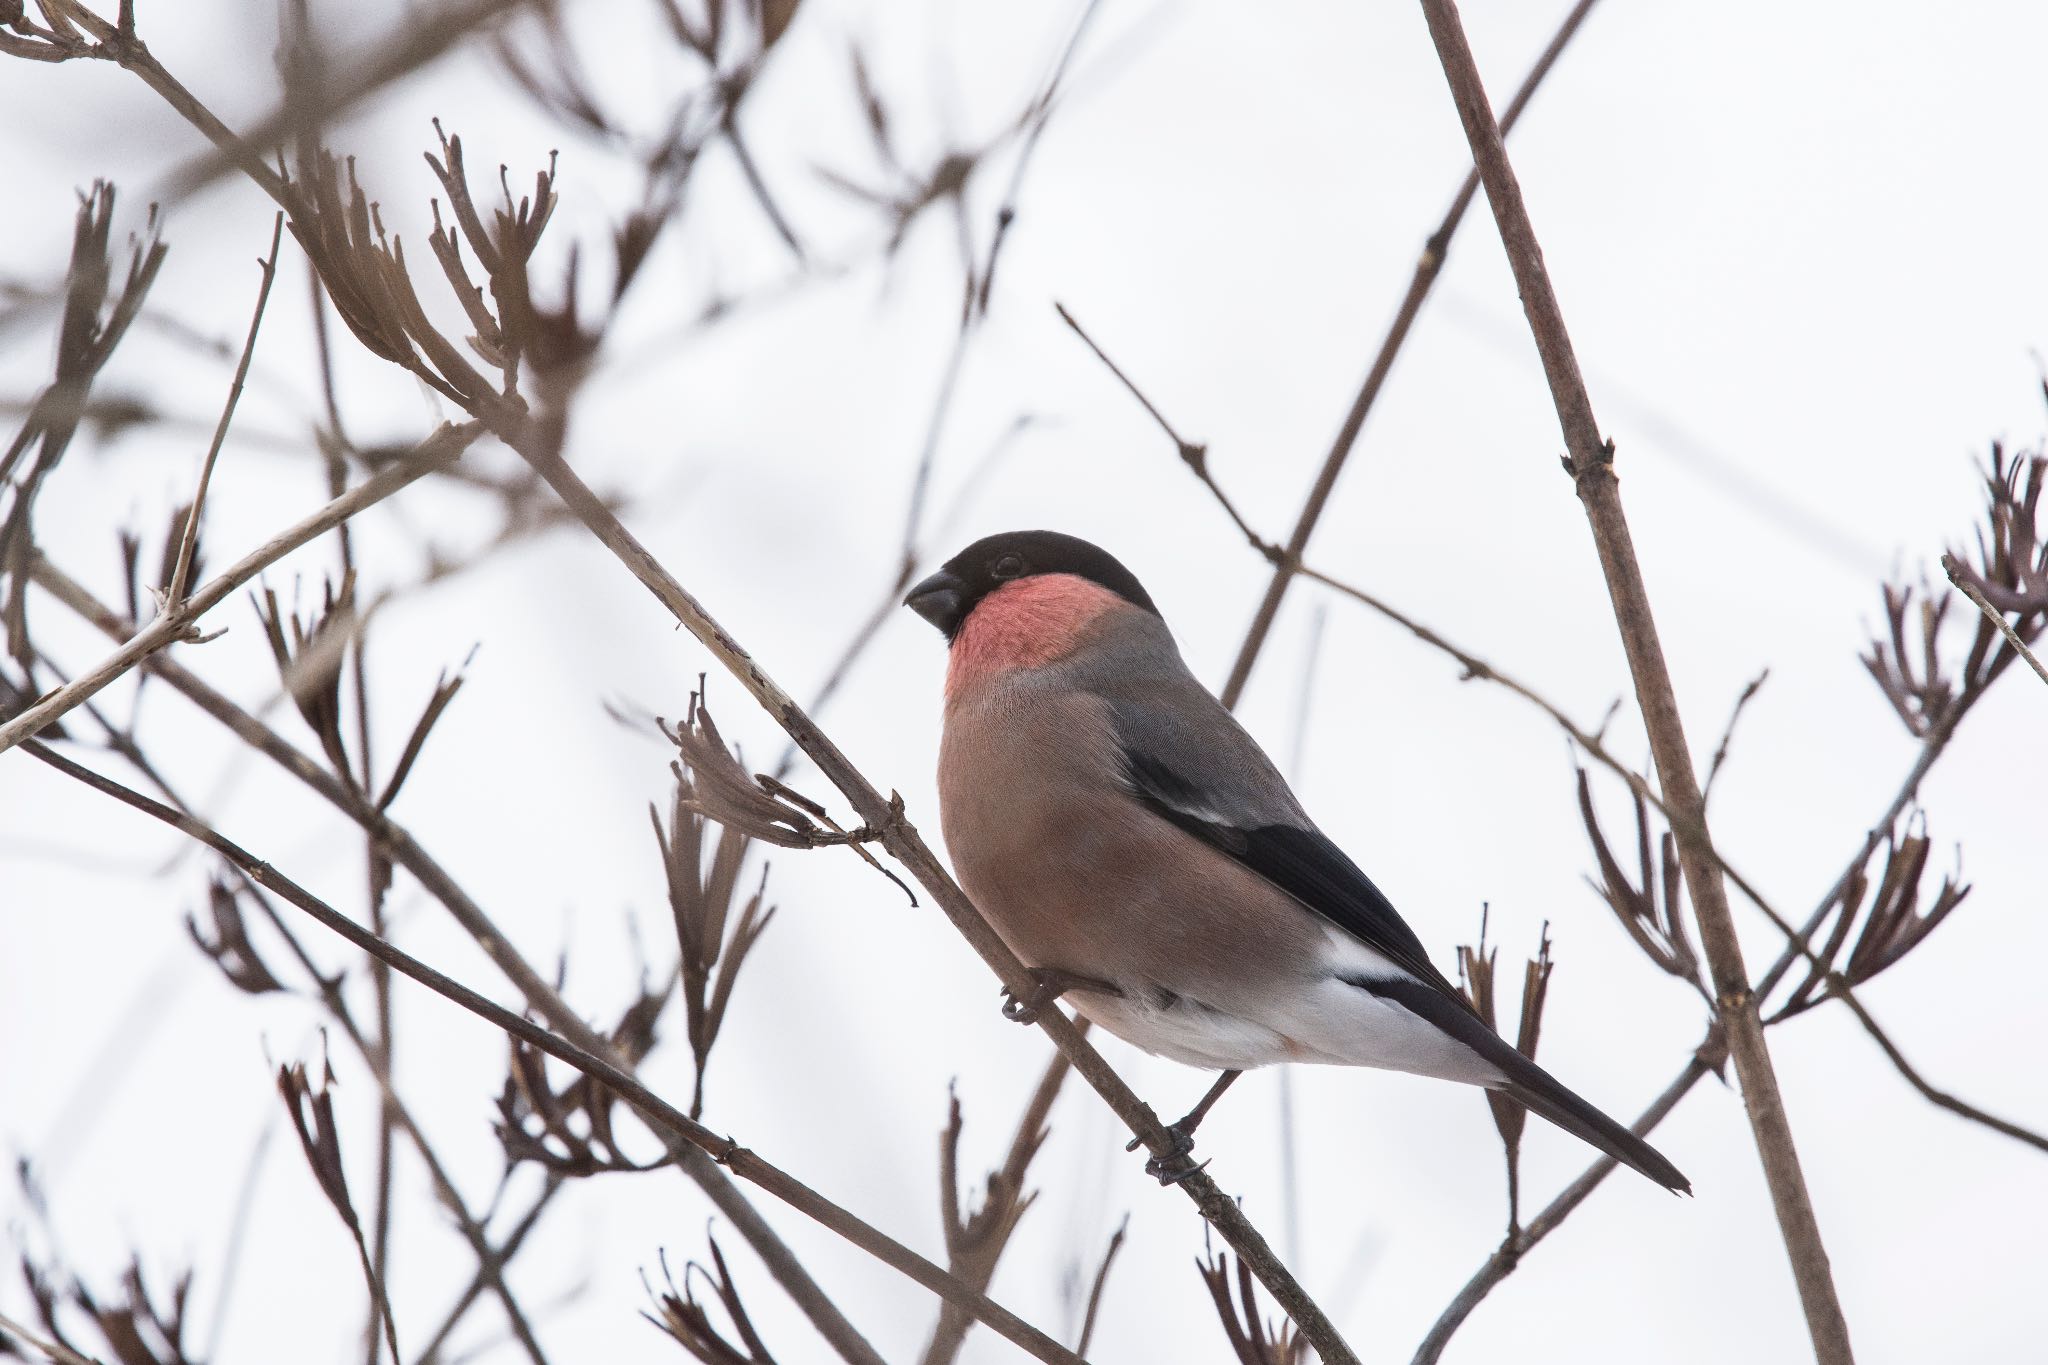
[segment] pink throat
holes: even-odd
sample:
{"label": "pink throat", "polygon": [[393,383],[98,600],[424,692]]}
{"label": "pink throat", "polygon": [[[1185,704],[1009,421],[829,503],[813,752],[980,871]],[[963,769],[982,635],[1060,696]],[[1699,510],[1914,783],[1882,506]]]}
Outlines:
{"label": "pink throat", "polygon": [[1047,574],[1007,583],[987,595],[967,616],[951,645],[945,692],[949,702],[1010,670],[1045,665],[1065,655],[1078,645],[1085,630],[1105,612],[1122,604],[1122,599],[1106,588],[1072,574]]}

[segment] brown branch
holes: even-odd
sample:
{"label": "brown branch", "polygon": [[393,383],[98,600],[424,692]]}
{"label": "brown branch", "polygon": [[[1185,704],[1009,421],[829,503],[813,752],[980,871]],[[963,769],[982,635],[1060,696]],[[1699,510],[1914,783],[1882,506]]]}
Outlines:
{"label": "brown branch", "polygon": [[1127,1213],[1108,1243],[1091,1286],[1075,1348],[1077,1353],[1085,1355],[1093,1334],[1111,1268],[1126,1239],[1129,1217]]}
{"label": "brown branch", "polygon": [[1054,306],[1060,317],[1144,409],[1176,447],[1181,460],[1209,491],[1251,545],[1271,562],[1280,563],[1284,554],[1280,547],[1261,538],[1241,514],[1208,469],[1207,445],[1190,441],[1181,436],[1152,401],[1081,325],[1063,304],[1055,302]]}
{"label": "brown branch", "polygon": [[1843,1001],[1903,1077],[1925,1098],[1935,1105],[2044,1152],[2048,1152],[2048,1137],[1988,1113],[1929,1083],[1908,1060],[1843,981],[1837,976],[1829,981],[1830,992]]}
{"label": "brown branch", "polygon": [[[165,606],[176,606],[183,598],[196,550],[200,523],[210,480],[245,383],[276,270],[284,223],[283,211],[274,214],[273,234],[267,256],[260,262],[261,282],[251,321],[218,423],[203,462],[178,549],[175,568],[169,583],[165,585]],[[342,490],[337,487],[330,496],[339,496]]]}
{"label": "brown branch", "polygon": [[[294,747],[257,719],[165,655],[151,656],[145,664],[254,750],[265,755],[357,823],[446,908],[548,1022],[584,1050],[610,1057],[612,1045],[585,1022],[519,953],[485,913],[426,851],[361,792]],[[673,1153],[684,1171],[734,1223],[799,1307],[848,1360],[875,1365],[879,1358],[824,1293],[790,1249],[709,1158],[687,1146]],[[37,581],[113,639],[127,636],[129,626],[40,558],[34,568]]]}
{"label": "brown branch", "polygon": [[[744,1147],[687,1117],[606,1056],[610,1045],[580,1020],[578,1030],[599,1044],[595,1048],[564,1038],[483,996],[374,935],[212,828],[61,756],[38,741],[27,740],[23,747],[35,757],[70,777],[172,827],[212,849],[257,882],[366,953],[515,1038],[567,1064],[613,1091],[635,1109],[677,1156],[687,1151],[726,1167],[948,1300],[970,1307],[977,1317],[1041,1360],[1079,1365],[1080,1358],[1030,1325]],[[880,1357],[866,1347],[850,1352],[836,1339],[843,1355],[880,1365]]]}
{"label": "brown branch", "polygon": [[[1049,1113],[1072,1066],[1064,1055],[1055,1050],[1021,1117],[1002,1167],[988,1177],[983,1207],[966,1216],[961,1215],[956,1165],[957,1142],[961,1128],[958,1098],[953,1101],[951,1118],[942,1149],[942,1187],[950,1270],[978,1289],[986,1291],[1018,1222],[1034,1196],[1023,1192],[1027,1169],[1044,1141]],[[956,1359],[974,1319],[951,1305],[944,1305],[922,1358],[922,1365],[949,1365]]]}
{"label": "brown branch", "polygon": [[[1504,1246],[1478,1271],[1444,1311],[1415,1358],[1416,1365],[1436,1361],[1451,1335],[1492,1288],[1514,1271],[1523,1255],[1556,1228],[1618,1165],[1605,1156],[1594,1163],[1531,1222],[1511,1248]],[[1833,911],[1838,898],[1916,797],[1921,784],[1948,745],[1963,712],[1958,709],[1928,734],[1914,763],[1879,821],[1805,922],[1800,936],[1811,937]],[[1678,1076],[1632,1127],[1645,1138],[1701,1077],[1719,1070],[1727,1052],[1716,1025]],[[1767,997],[1802,955],[1790,941],[1753,988],[1756,999]]]}
{"label": "brown branch", "polygon": [[441,1324],[431,1336],[418,1357],[419,1365],[432,1365],[438,1361],[441,1348],[474,1303],[494,1280],[502,1278],[505,1267],[521,1248],[526,1238],[555,1196],[568,1182],[568,1177],[550,1171],[541,1192],[499,1244],[487,1248],[488,1254],[479,1257],[478,1266],[469,1284],[444,1316]]}
{"label": "brown branch", "polygon": [[165,647],[185,637],[200,617],[275,561],[456,458],[483,433],[482,423],[469,422],[458,425],[445,424],[418,446],[410,458],[387,467],[299,523],[280,532],[192,594],[190,598],[169,608],[94,668],[43,698],[0,726],[0,753],[32,736]]}
{"label": "brown branch", "polygon": [[[1307,496],[1220,695],[1226,707],[1235,708],[1329,498],[1398,355],[1445,262],[1450,244],[1479,186],[1476,169],[1468,174],[1439,225],[1427,240],[1398,310]],[[1594,0],[1578,0],[1526,76],[1505,110],[1500,127],[1503,136],[1512,129],[1591,9]]]}
{"label": "brown branch", "polygon": [[1667,803],[1682,817],[1673,823],[1681,859],[1738,1079],[1817,1357],[1825,1365],[1849,1365],[1853,1358],[1848,1332],[1744,963],[1723,878],[1706,838],[1704,804],[1612,466],[1613,450],[1602,438],[1539,246],[1453,0],[1422,0],[1423,11],[1496,219],[1545,372],[1569,453],[1568,467],[1588,518]]}
{"label": "brown branch", "polygon": [[2048,682],[2048,669],[2006,619],[2005,615],[1988,600],[1981,589],[1962,572],[1960,564],[1953,555],[1943,554],[1941,562],[1947,578],[1970,599],[1987,620],[1999,630],[2009,644],[2044,682]]}
{"label": "brown branch", "polygon": [[[1611,1157],[1602,1156],[1525,1225],[1509,1237],[1443,1310],[1413,1357],[1413,1365],[1435,1365],[1452,1336],[1486,1295],[1517,1268],[1521,1258],[1568,1217],[1619,1164]],[[1667,1116],[1698,1081],[1717,1070],[1724,1055],[1712,1033],[1696,1055],[1665,1090],[1630,1124],[1632,1131],[1645,1138]]]}

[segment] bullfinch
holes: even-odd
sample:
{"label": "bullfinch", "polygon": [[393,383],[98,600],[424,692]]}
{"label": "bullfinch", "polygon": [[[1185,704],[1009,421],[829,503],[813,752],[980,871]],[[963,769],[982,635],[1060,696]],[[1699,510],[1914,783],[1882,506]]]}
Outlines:
{"label": "bullfinch", "polygon": [[[1084,1017],[1146,1051],[1223,1074],[1197,1108],[1173,1127],[1183,1159],[1200,1118],[1242,1070],[1285,1061],[1359,1065],[1416,1073],[1494,1089],[1670,1190],[1690,1193],[1689,1182],[1667,1159],[1502,1040],[1431,961],[1422,943],[1365,873],[1312,822],[1268,756],[1189,670],[1151,597],[1123,564],[1090,542],[1046,530],[999,534],[974,542],[911,590],[905,602],[949,641],[938,785],[944,834],[963,887],[1040,984],[1034,999],[1011,1003],[1023,1015],[1064,995]],[[1171,1180],[1176,1163],[1153,1161],[1152,1174]]]}

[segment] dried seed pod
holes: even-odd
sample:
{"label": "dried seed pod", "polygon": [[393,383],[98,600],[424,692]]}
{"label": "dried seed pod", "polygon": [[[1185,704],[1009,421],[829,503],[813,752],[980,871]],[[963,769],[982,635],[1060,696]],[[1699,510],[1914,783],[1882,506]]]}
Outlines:
{"label": "dried seed pod", "polygon": [[1621,867],[1605,837],[1594,809],[1587,772],[1581,767],[1576,775],[1580,811],[1602,874],[1600,881],[1587,880],[1643,952],[1661,969],[1702,991],[1699,956],[1687,934],[1685,892],[1673,836],[1668,829],[1661,832],[1653,859],[1649,807],[1639,791],[1632,792],[1637,826],[1637,853],[1641,881],[1633,881]]}
{"label": "dried seed pod", "polygon": [[1832,919],[1825,939],[1816,946],[1807,973],[1768,1021],[1772,1023],[1801,1014],[1830,998],[1831,983],[1838,979],[1852,988],[1870,980],[1897,963],[1921,943],[1967,897],[1971,886],[1960,881],[1960,873],[1946,875],[1924,914],[1920,909],[1921,885],[1931,845],[1922,827],[1901,837],[1895,829],[1888,837],[1882,870],[1873,896],[1866,866],[1855,870],[1834,903]]}

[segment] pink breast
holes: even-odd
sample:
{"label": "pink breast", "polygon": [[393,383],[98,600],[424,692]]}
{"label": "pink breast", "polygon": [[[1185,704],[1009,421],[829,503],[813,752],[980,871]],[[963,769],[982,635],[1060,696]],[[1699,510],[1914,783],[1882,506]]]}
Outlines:
{"label": "pink breast", "polygon": [[1041,666],[1064,656],[1078,645],[1087,629],[1105,612],[1124,605],[1122,598],[1097,584],[1072,574],[1047,574],[1014,581],[991,592],[970,612],[951,645],[945,693],[949,701],[1012,669]]}

